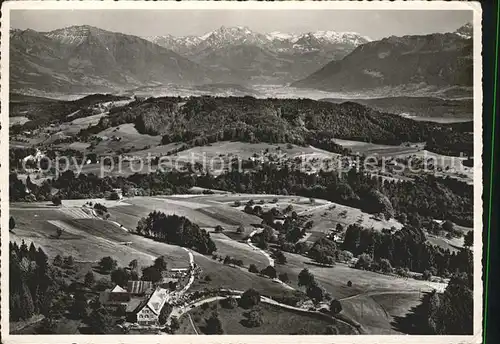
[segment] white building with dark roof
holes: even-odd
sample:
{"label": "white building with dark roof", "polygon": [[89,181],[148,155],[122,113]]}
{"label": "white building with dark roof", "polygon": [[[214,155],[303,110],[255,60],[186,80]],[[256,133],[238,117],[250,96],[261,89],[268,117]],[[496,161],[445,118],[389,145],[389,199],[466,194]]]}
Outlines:
{"label": "white building with dark roof", "polygon": [[133,312],[135,320],[139,325],[158,325],[158,319],[162,308],[169,298],[170,292],[166,289],[161,288],[157,288],[151,295],[150,297],[142,302],[137,306]]}

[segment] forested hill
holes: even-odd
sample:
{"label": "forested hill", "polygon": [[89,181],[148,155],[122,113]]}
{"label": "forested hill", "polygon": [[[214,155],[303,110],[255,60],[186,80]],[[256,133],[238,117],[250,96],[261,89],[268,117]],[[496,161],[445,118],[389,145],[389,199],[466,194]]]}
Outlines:
{"label": "forested hill", "polygon": [[102,118],[98,124],[81,132],[81,136],[90,136],[98,133],[105,129],[127,123],[134,123],[139,132],[152,135],[163,135],[163,143],[176,142],[190,142],[198,145],[223,140],[237,140],[249,142],[289,142],[299,144],[312,144],[328,149],[332,138],[346,139],[385,144],[399,144],[405,142],[431,142],[434,150],[439,151],[441,146],[446,147],[446,154],[459,154],[453,151],[453,145],[457,144],[462,152],[472,152],[472,133],[457,132],[451,125],[415,121],[396,115],[380,112],[353,102],[337,104],[306,99],[258,99],[251,97],[192,97],[188,99],[169,97],[138,100],[120,108],[113,109],[108,117]]}

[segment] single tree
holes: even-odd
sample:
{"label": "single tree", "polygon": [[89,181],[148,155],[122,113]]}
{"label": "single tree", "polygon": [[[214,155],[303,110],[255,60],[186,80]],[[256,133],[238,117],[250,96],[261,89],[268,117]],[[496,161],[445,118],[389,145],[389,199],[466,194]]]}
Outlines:
{"label": "single tree", "polygon": [[250,308],[259,304],[260,302],[260,293],[254,289],[251,288],[247,290],[241,295],[240,301],[239,303],[242,308]]}
{"label": "single tree", "polygon": [[337,299],[333,299],[330,303],[330,312],[333,314],[337,314],[341,312],[342,311],[342,307],[341,303]]}
{"label": "single tree", "polygon": [[278,277],[282,282],[287,283],[290,281],[287,273],[285,272],[278,275],[280,276]]}
{"label": "single tree", "polygon": [[468,231],[466,235],[464,237],[464,247],[465,247],[469,248],[473,246],[473,231]]}
{"label": "single tree", "polygon": [[261,271],[261,275],[262,274],[268,277],[273,279],[277,277],[277,273],[275,268],[272,266],[270,265]]}
{"label": "single tree", "polygon": [[316,283],[314,283],[309,286],[308,287],[306,291],[306,295],[310,298],[316,303],[323,301],[325,295],[325,291]]}
{"label": "single tree", "polygon": [[60,255],[56,255],[56,256],[53,261],[53,265],[59,267],[63,265],[63,259]]}
{"label": "single tree", "polygon": [[57,196],[54,196],[52,199],[52,203],[56,206],[60,206],[62,203],[61,197]]}
{"label": "single tree", "polygon": [[180,328],[180,324],[178,318],[175,316],[174,315],[171,319],[170,326],[170,330],[174,333]]}
{"label": "single tree", "polygon": [[110,332],[113,324],[112,319],[104,308],[99,309],[95,310],[89,315],[88,320],[88,324],[92,333],[95,334],[105,334]]}
{"label": "single tree", "polygon": [[130,276],[127,270],[123,269],[119,268],[121,269],[116,269],[111,272],[111,278],[112,282],[118,285],[123,287],[127,285]]}
{"label": "single tree", "polygon": [[306,288],[315,283],[315,279],[311,272],[306,268],[305,268],[299,273],[298,278],[298,284],[300,288],[302,286],[306,287]]}
{"label": "single tree", "polygon": [[136,259],[132,260],[129,264],[129,268],[132,270],[136,270],[138,267],[138,261],[139,260]]}
{"label": "single tree", "polygon": [[144,268],[142,271],[142,280],[146,281],[150,281],[154,283],[161,281],[162,277],[163,277],[161,271],[160,271],[156,268],[153,266],[149,266],[151,267]]}
{"label": "single tree", "polygon": [[16,223],[13,217],[11,216],[10,215],[9,224],[9,230],[11,231],[15,228],[16,224]]}
{"label": "single tree", "polygon": [[70,268],[74,266],[74,258],[72,256],[68,256],[64,258],[64,260],[63,264],[66,268]]}
{"label": "single tree", "polygon": [[258,273],[259,271],[256,265],[254,264],[250,264],[248,271],[252,273]]}
{"label": "single tree", "polygon": [[110,273],[112,270],[116,269],[117,265],[117,261],[112,258],[113,257],[108,256],[102,258],[99,263],[99,267],[102,271],[106,273]]}
{"label": "single tree", "polygon": [[247,316],[246,323],[248,327],[258,327],[262,325],[263,323],[262,313],[257,309],[254,309],[247,313]]}
{"label": "single tree", "polygon": [[166,271],[167,269],[167,263],[164,257],[162,256],[161,256],[157,258],[156,259],[153,266],[161,272]]}
{"label": "single tree", "polygon": [[216,313],[212,313],[212,315],[206,321],[206,333],[208,334],[215,335],[219,335],[224,333],[224,331],[222,327],[222,323],[217,314]]}
{"label": "single tree", "polygon": [[222,300],[221,301],[221,305],[225,308],[229,309],[233,309],[237,307],[238,306],[238,302],[236,298],[232,297],[228,297]]}
{"label": "single tree", "polygon": [[95,278],[93,273],[91,272],[93,271],[88,271],[84,278],[84,285],[89,288],[90,288],[94,285],[95,281]]}

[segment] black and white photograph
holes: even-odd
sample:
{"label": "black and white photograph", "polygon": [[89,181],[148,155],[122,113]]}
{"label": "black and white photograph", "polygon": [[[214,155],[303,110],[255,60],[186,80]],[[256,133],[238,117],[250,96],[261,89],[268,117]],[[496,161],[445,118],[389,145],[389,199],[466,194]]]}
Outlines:
{"label": "black and white photograph", "polygon": [[373,334],[386,343],[423,343],[443,343],[480,343],[482,314],[482,221],[481,6],[473,2],[207,2],[19,2],[2,7],[2,143],[2,179],[2,231],[1,269],[2,337],[3,343],[104,343],[114,338],[123,343],[266,343],[369,343]]}

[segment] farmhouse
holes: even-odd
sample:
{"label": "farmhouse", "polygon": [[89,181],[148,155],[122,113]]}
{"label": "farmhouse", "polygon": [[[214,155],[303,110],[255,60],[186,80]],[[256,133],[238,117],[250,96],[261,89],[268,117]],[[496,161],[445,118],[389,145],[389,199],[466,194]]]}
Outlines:
{"label": "farmhouse", "polygon": [[[169,293],[166,289],[161,288],[157,288],[151,295],[149,298],[138,304],[138,306],[132,311],[130,316],[131,320],[136,322],[140,325],[157,325],[159,316],[162,308],[165,303],[168,299]],[[131,308],[127,307],[127,311]]]}
{"label": "farmhouse", "polygon": [[117,307],[121,305],[127,306],[127,305],[131,298],[131,296],[129,292],[121,287],[117,285],[112,289],[108,289],[100,293],[99,300],[101,304],[108,306],[115,306]]}

